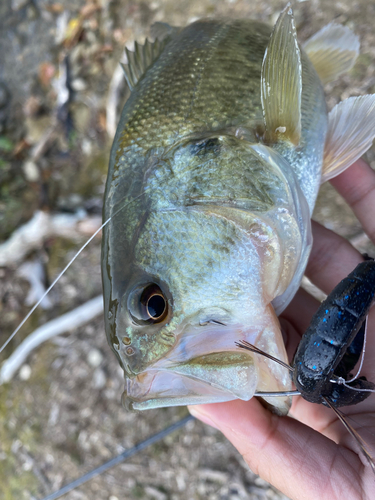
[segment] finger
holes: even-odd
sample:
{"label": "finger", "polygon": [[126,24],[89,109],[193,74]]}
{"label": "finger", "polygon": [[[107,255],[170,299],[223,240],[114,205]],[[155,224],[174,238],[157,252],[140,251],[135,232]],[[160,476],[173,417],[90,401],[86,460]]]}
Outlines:
{"label": "finger", "polygon": [[232,402],[189,407],[190,412],[196,417],[220,430],[240,452],[251,469],[292,499],[305,499],[358,498],[357,486],[360,482],[359,478],[362,468],[362,463],[356,454],[352,451],[337,445],[327,438],[301,423],[288,417],[278,417],[262,407],[256,399],[248,402],[237,400]]}
{"label": "finger", "polygon": [[350,205],[365,231],[374,244],[375,242],[375,173],[367,163],[360,159],[353,164],[350,168],[337,177],[331,180],[331,183],[336,189]]}
{"label": "finger", "polygon": [[301,287],[291,302],[279,318],[283,333],[285,346],[290,360],[294,354],[303,334],[309,326],[312,316],[316,311],[320,303],[308,293],[304,290]]}
{"label": "finger", "polygon": [[324,292],[328,295],[335,286],[351,272],[364,259],[361,255],[347,240],[312,220],[313,244],[311,255],[306,270],[306,274],[310,280]]}

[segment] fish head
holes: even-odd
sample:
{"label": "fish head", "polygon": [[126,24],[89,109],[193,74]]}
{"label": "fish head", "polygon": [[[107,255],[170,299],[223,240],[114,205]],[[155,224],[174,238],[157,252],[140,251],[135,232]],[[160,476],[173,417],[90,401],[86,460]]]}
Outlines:
{"label": "fish head", "polygon": [[[163,184],[165,194],[157,196],[157,201],[144,204],[143,216],[128,213],[138,221],[129,244],[128,258],[123,264],[127,271],[122,280],[117,278],[119,288],[111,310],[110,340],[126,374],[125,403],[136,409],[225,401],[236,399],[249,400],[256,391],[291,390],[288,370],[276,363],[261,356],[237,348],[236,342],[245,340],[283,361],[287,360],[279,323],[271,304],[274,297],[283,292],[294,271],[294,266],[289,266],[288,277],[285,270],[286,250],[270,214],[273,210],[249,211],[244,201],[222,202],[206,191],[202,199],[203,186],[195,187],[195,196],[186,195],[184,203],[171,203],[172,197],[166,176]],[[191,174],[193,161],[190,156],[189,182],[183,182],[178,175],[173,184],[185,187],[194,183]],[[287,412],[290,403],[288,398],[281,398],[276,405],[280,412]],[[209,186],[215,185],[215,193],[221,192],[216,177],[212,177]],[[254,153],[249,154],[258,167],[262,160]],[[215,174],[220,171],[221,157],[216,156]],[[160,183],[162,166],[155,167]],[[175,166],[177,162],[169,162],[167,169]],[[177,176],[175,169],[169,178]],[[183,155],[179,150],[179,162]],[[234,162],[238,154],[232,154]]]}

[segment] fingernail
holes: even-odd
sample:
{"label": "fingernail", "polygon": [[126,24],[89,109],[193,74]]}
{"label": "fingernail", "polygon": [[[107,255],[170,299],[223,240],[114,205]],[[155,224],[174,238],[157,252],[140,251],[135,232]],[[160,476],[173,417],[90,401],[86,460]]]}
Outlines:
{"label": "fingernail", "polygon": [[190,413],[196,418],[206,424],[218,430],[219,430],[219,428],[215,422],[206,414],[202,412],[197,410],[194,406],[189,406],[188,408]]}

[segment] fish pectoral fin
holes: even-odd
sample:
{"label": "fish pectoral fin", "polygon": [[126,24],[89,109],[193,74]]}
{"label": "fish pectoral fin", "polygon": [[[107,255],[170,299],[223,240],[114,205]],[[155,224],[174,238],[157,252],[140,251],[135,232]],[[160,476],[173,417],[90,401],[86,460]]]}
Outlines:
{"label": "fish pectoral fin", "polygon": [[289,141],[295,145],[299,143],[301,131],[301,105],[302,73],[301,60],[292,10],[289,3],[279,16],[272,33],[263,60],[261,79],[261,97],[265,127],[265,142],[273,143],[282,140]]}
{"label": "fish pectoral fin", "polygon": [[309,58],[313,64],[323,84],[336,80],[342,74],[350,70],[354,64],[359,52],[360,45],[358,36],[353,33],[349,28],[338,24],[330,23],[319,31],[304,43],[303,47]]}
{"label": "fish pectoral fin", "polygon": [[371,147],[375,134],[375,94],[365,95],[366,96],[351,97],[336,105],[328,115],[328,130],[324,152],[322,183],[338,175],[351,165],[359,158]]}
{"label": "fish pectoral fin", "polygon": [[135,86],[145,73],[148,68],[155,62],[163,51],[171,37],[167,36],[161,40],[157,39],[153,42],[150,42],[147,38],[144,45],[135,42],[135,47],[134,52],[125,47],[125,55],[126,53],[128,63],[126,64],[120,63],[124,72],[126,80],[131,91],[132,91]]}

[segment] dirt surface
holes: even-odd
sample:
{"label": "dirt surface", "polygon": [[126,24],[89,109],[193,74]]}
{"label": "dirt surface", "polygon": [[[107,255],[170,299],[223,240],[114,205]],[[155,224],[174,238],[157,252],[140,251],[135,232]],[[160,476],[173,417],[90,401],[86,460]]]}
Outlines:
{"label": "dirt surface", "polygon": [[[202,16],[250,17],[273,24],[285,1],[200,0],[184,1],[161,0],[147,1],[86,1],[8,0],[0,3],[0,239],[5,240],[40,208],[49,213],[75,214],[80,209],[85,217],[100,214],[109,150],[118,114],[127,96],[126,86],[117,69],[125,44],[130,48],[135,39],[143,43],[153,22],[160,21],[182,26]],[[43,345],[32,354],[16,377],[10,383],[0,387],[0,499],[9,500],[39,499],[127,448],[132,446],[186,414],[186,408],[171,408],[130,414],[121,407],[122,373],[106,342],[103,321],[99,319]],[[121,500],[125,499],[196,500],[281,499],[285,497],[250,471],[241,457],[219,432],[193,420],[184,428],[66,496],[69,500]],[[375,92],[375,37],[372,24],[375,12],[375,2],[344,0],[338,2],[313,0],[293,3],[300,40],[306,39],[333,19],[355,30],[361,37],[361,55],[351,72],[326,88],[329,108],[348,96]],[[101,293],[100,272],[100,241],[98,237],[82,254],[51,294],[51,307],[37,312],[5,352],[3,359],[36,327]],[[28,282],[17,274],[21,261],[0,268],[0,342],[5,339],[27,312]],[[353,241],[363,251],[375,253],[351,211],[329,185],[323,185],[314,218]],[[78,235],[76,242],[52,236],[30,253],[27,258],[39,263],[44,271],[43,280],[47,285],[66,264],[86,238]],[[375,148],[366,155],[368,160],[375,169]]]}

